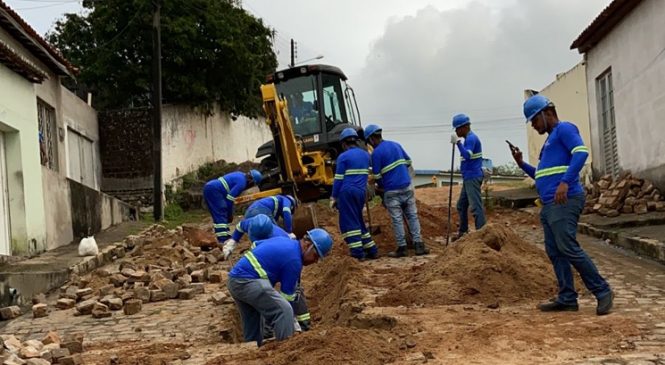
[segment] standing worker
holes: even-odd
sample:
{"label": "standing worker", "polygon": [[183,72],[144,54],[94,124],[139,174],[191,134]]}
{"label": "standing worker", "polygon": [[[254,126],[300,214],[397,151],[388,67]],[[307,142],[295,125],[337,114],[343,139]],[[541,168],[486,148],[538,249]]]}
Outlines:
{"label": "standing worker", "polygon": [[535,179],[536,188],[543,204],[540,216],[544,231],[546,252],[553,265],[559,288],[559,292],[555,301],[539,304],[539,309],[545,312],[578,310],[577,295],[575,288],[571,265],[578,271],[586,287],[597,299],[597,315],[609,314],[613,304],[613,293],[608,283],[599,273],[591,259],[580,246],[576,238],[578,221],[585,202],[584,190],[579,180],[579,174],[588,156],[588,149],[584,144],[577,127],[571,123],[559,120],[554,104],[547,98],[541,95],[535,95],[526,100],[523,107],[524,114],[527,120],[540,135],[548,134],[547,140],[541,150],[538,167],[535,168],[523,161],[522,152],[516,147],[510,145],[511,152],[515,161],[526,174]]}
{"label": "standing worker", "polygon": [[[252,250],[245,254],[230,271],[227,286],[239,310],[242,319],[243,333],[245,341],[256,341],[260,347],[263,342],[263,325],[265,321],[274,328],[274,335],[278,341],[287,339],[295,333],[297,323],[294,318],[294,311],[292,307],[295,297],[296,289],[303,267],[315,263],[324,257],[330,252],[333,241],[329,234],[324,229],[316,228],[311,230],[299,241],[293,240],[287,237],[275,237],[264,240]],[[275,283],[280,283],[280,292],[274,289]]]}
{"label": "standing worker", "polygon": [[260,183],[262,176],[260,172],[256,170],[251,170],[247,173],[239,172],[233,172],[216,179],[211,180],[206,183],[203,189],[203,197],[212,216],[214,230],[217,240],[220,245],[230,237],[229,226],[233,219],[233,211],[235,199],[238,196],[246,189]]}
{"label": "standing worker", "polygon": [[296,207],[296,201],[294,197],[290,195],[277,195],[260,199],[251,204],[246,211],[242,221],[238,223],[230,239],[224,243],[224,251],[225,257],[228,257],[246,232],[249,226],[247,220],[261,214],[271,217],[273,222],[277,222],[281,216],[285,230],[288,235],[295,240],[296,236],[292,233],[292,215],[295,211]]}
{"label": "standing worker", "polygon": [[[461,192],[457,204],[457,208],[460,220],[459,230],[457,235],[453,240],[458,239],[468,232],[468,211],[470,205],[474,218],[476,231],[484,226],[486,222],[483,206],[481,188],[484,176],[482,169],[482,148],[480,140],[476,134],[471,131],[471,127],[470,118],[464,114],[458,114],[453,117],[453,127],[455,131],[451,136],[451,143],[457,146],[462,157],[461,170],[463,181]],[[465,138],[463,144],[461,138]]]}
{"label": "standing worker", "polygon": [[414,189],[411,183],[411,177],[409,171],[411,160],[400,144],[392,141],[383,140],[381,127],[372,124],[367,126],[364,131],[364,136],[366,140],[374,149],[371,156],[373,173],[379,192],[383,191],[383,201],[391,216],[397,247],[396,251],[389,253],[388,257],[403,257],[407,256],[406,242],[404,224],[404,215],[406,218],[415,248],[415,255],[424,255],[430,253],[422,240],[417,211]]}
{"label": "standing worker", "polygon": [[378,250],[364,222],[363,215],[363,210],[366,200],[366,191],[369,172],[370,158],[368,152],[358,146],[358,133],[352,128],[346,128],[341,132],[340,137],[344,151],[336,160],[336,173],[334,179],[332,194],[330,201],[330,207],[339,209],[339,224],[341,233],[349,248],[351,256],[360,260],[378,258]]}

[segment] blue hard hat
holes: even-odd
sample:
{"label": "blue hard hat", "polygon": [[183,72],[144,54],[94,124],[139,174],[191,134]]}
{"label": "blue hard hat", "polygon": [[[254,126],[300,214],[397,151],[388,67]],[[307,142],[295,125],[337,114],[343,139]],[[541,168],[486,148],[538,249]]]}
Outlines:
{"label": "blue hard hat", "polygon": [[259,214],[254,217],[250,218],[250,220],[248,232],[251,243],[252,242],[269,238],[272,236],[273,228],[273,222],[267,215],[263,214]]}
{"label": "blue hard hat", "polygon": [[453,117],[452,123],[453,125],[453,129],[456,129],[465,125],[470,124],[470,118],[465,114],[458,114]]}
{"label": "blue hard hat", "polygon": [[250,170],[250,175],[251,175],[253,180],[256,185],[259,185],[262,179],[262,174],[257,170],[254,169]]}
{"label": "blue hard hat", "polygon": [[533,119],[537,114],[543,111],[546,107],[554,106],[552,102],[546,97],[542,95],[539,94],[532,96],[525,101],[523,107],[523,112],[527,123]]}
{"label": "blue hard hat", "polygon": [[297,206],[297,202],[295,198],[291,195],[286,195],[286,197],[291,203],[292,207],[296,208],[295,207]]}
{"label": "blue hard hat", "polygon": [[333,243],[331,236],[323,229],[319,228],[315,228],[307,232],[307,233],[314,246],[315,249],[320,259],[322,259],[330,253]]}
{"label": "blue hard hat", "polygon": [[364,131],[364,136],[365,140],[368,140],[370,136],[374,134],[375,133],[383,131],[381,130],[383,129],[379,126],[374,124],[371,124],[367,126]]}
{"label": "blue hard hat", "polygon": [[343,140],[347,138],[358,138],[358,135],[355,129],[351,128],[345,128],[340,134],[340,140]]}

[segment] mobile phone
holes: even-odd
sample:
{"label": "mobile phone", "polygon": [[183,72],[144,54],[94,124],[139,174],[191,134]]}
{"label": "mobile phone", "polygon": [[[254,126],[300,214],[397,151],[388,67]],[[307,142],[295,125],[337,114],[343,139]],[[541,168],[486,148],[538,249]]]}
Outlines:
{"label": "mobile phone", "polygon": [[519,148],[518,148],[511,143],[510,141],[506,140],[505,141],[509,146],[512,152],[513,151],[519,151]]}

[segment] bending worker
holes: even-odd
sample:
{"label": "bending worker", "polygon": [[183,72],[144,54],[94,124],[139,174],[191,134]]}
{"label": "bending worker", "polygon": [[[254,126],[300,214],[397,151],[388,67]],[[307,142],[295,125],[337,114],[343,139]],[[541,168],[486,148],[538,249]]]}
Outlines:
{"label": "bending worker", "polygon": [[330,201],[330,207],[339,209],[339,225],[342,236],[345,240],[350,251],[351,256],[360,260],[378,258],[378,250],[365,224],[363,217],[363,210],[366,200],[366,193],[370,161],[370,156],[366,151],[358,146],[358,133],[352,128],[346,128],[340,133],[340,138],[344,151],[336,160],[336,173],[334,179],[332,194]]}
{"label": "bending worker", "polygon": [[214,230],[218,243],[222,244],[230,237],[229,226],[233,219],[233,211],[235,198],[241,194],[244,190],[260,183],[262,176],[260,172],[256,170],[251,170],[247,173],[239,172],[233,172],[216,179],[211,180],[206,183],[203,189],[203,197],[212,216]]}
{"label": "bending worker", "polygon": [[411,183],[411,177],[409,171],[412,161],[399,143],[382,139],[382,129],[377,125],[368,125],[364,131],[364,136],[367,141],[374,149],[371,155],[373,176],[378,186],[377,192],[383,191],[384,206],[388,209],[391,218],[397,246],[396,251],[388,254],[389,257],[407,257],[407,246],[404,227],[404,215],[406,218],[415,248],[415,255],[426,255],[429,251],[422,240],[416,204],[414,189]]}
{"label": "bending worker", "polygon": [[[330,252],[333,242],[329,234],[324,229],[316,228],[311,230],[299,241],[293,240],[287,237],[274,237],[262,241],[255,248],[244,255],[230,271],[227,286],[239,310],[242,319],[243,333],[245,341],[256,341],[260,347],[263,342],[263,322],[265,321],[274,328],[274,333],[276,340],[284,340],[292,336],[296,329],[293,305],[295,297],[297,284],[303,267],[315,263],[324,257]],[[280,292],[274,289],[276,283],[280,283]]]}
{"label": "bending worker", "polygon": [[[482,169],[482,148],[480,140],[476,134],[471,131],[471,127],[470,118],[464,114],[458,114],[453,117],[453,127],[455,131],[451,136],[451,143],[457,146],[460,152],[462,158],[461,167],[461,171],[463,179],[463,184],[457,204],[457,208],[460,220],[459,230],[457,235],[454,240],[458,239],[468,232],[468,210],[470,205],[474,218],[476,231],[484,226],[486,222],[483,207],[481,188],[484,175]],[[461,138],[465,138],[463,144]]]}
{"label": "bending worker", "polygon": [[277,195],[260,199],[251,204],[247,209],[242,221],[238,223],[230,239],[224,243],[224,255],[226,259],[229,256],[243,236],[247,232],[248,226],[247,220],[260,214],[264,214],[271,218],[273,222],[277,222],[281,218],[283,222],[284,228],[291,238],[296,238],[292,231],[292,215],[295,211],[296,207],[296,201],[294,197],[290,195]]}
{"label": "bending worker", "polygon": [[527,120],[540,135],[548,134],[547,140],[541,150],[537,169],[523,161],[522,152],[511,144],[511,152],[515,161],[525,173],[534,179],[543,206],[540,217],[544,232],[546,252],[553,265],[559,288],[558,296],[555,301],[540,304],[539,309],[545,312],[578,310],[577,293],[575,289],[571,265],[578,271],[586,287],[597,299],[596,315],[603,315],[609,313],[613,304],[613,293],[608,283],[599,273],[595,265],[576,240],[577,227],[579,218],[584,206],[585,194],[578,175],[588,156],[588,149],[584,144],[577,127],[571,123],[559,120],[554,104],[547,98],[541,95],[535,95],[526,100],[523,107],[524,114]]}

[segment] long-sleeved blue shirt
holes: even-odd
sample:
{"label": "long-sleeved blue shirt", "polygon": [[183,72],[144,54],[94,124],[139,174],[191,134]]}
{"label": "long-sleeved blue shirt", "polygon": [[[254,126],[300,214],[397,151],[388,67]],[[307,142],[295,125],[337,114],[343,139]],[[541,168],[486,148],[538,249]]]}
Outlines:
{"label": "long-sleeved blue shirt", "polygon": [[537,169],[525,162],[520,166],[529,176],[535,179],[536,185],[541,201],[545,204],[553,202],[556,191],[561,182],[566,182],[568,186],[568,197],[583,194],[584,190],[579,180],[579,174],[589,154],[588,149],[584,144],[577,127],[573,123],[561,121],[552,130],[541,150]]}
{"label": "long-sleeved blue shirt", "polygon": [[482,178],[484,175],[482,171],[482,147],[481,142],[477,135],[471,131],[465,137],[463,145],[461,141],[456,144],[460,152],[462,160],[460,169],[462,174],[463,179],[469,179]]}
{"label": "long-sleeved blue shirt", "polygon": [[275,237],[264,240],[252,250],[247,252],[235,265],[230,271],[229,276],[233,278],[256,279],[268,279],[273,287],[276,283],[280,283],[280,294],[292,304],[295,298],[297,283],[300,277],[303,266],[302,254],[299,242],[286,237]]}
{"label": "long-sleeved blue shirt", "polygon": [[[251,204],[248,208],[249,211],[253,207],[259,206],[265,208],[271,212],[274,219],[276,222],[281,216],[285,229],[288,233],[292,232],[292,206],[291,201],[286,197],[281,195],[277,195],[260,199]],[[238,222],[231,238],[238,242],[241,240],[243,235],[248,232],[249,222],[244,218],[239,224]]]}
{"label": "long-sleeved blue shirt", "polygon": [[[277,237],[289,237],[289,234],[279,226],[275,224],[273,224],[273,229],[270,238]],[[268,238],[260,240],[256,240],[256,239],[252,237],[251,233],[250,232],[249,237],[249,238],[251,242],[251,247],[252,249],[263,242]]]}
{"label": "long-sleeved blue shirt", "polygon": [[379,186],[386,191],[399,190],[408,187],[411,183],[411,178],[408,167],[411,165],[411,160],[400,144],[392,141],[384,140],[372,151],[372,169],[375,180]]}
{"label": "long-sleeved blue shirt", "polygon": [[247,178],[243,172],[233,172],[223,176],[219,178],[227,193],[226,199],[232,204],[235,202],[235,198],[241,194],[245,190],[247,186]]}
{"label": "long-sleeved blue shirt", "polygon": [[333,184],[332,197],[336,199],[342,189],[355,188],[366,189],[369,172],[370,158],[369,154],[364,150],[358,147],[352,147],[338,156],[336,163],[336,171]]}

